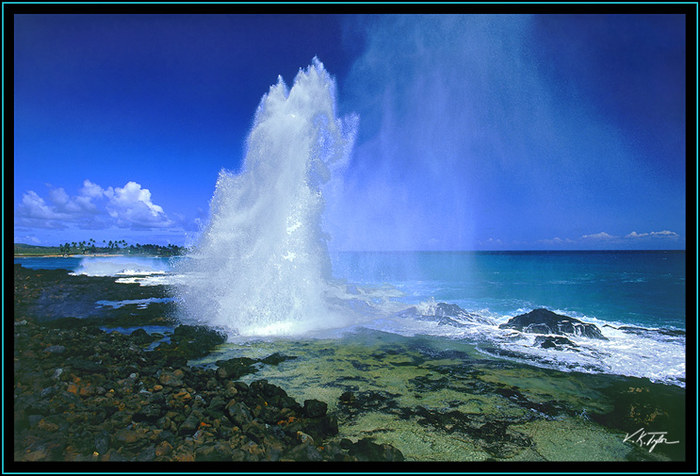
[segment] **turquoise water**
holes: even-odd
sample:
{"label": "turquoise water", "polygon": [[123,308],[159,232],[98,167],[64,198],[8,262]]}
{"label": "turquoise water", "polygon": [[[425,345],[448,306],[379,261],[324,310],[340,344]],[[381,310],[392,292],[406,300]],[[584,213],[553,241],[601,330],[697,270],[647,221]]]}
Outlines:
{"label": "turquoise water", "polygon": [[[469,311],[487,310],[492,313],[511,315],[522,310],[541,307],[612,322],[634,325],[686,329],[685,270],[685,251],[572,252],[341,252],[331,255],[334,277],[361,286],[389,286],[404,293],[397,299],[410,305],[430,300],[454,303]],[[104,257],[32,258],[15,258],[14,262],[33,269],[64,269],[90,275],[110,275],[132,271],[142,273],[171,271],[172,258],[142,257]]]}
{"label": "turquoise water", "polygon": [[625,324],[685,329],[685,252],[671,251],[580,252],[559,251],[555,252],[393,252],[384,253],[343,252],[332,255],[334,274],[352,283],[363,285],[391,284],[405,292],[405,302],[416,303],[433,297],[437,301],[455,303],[468,310],[487,309],[496,314],[511,314],[519,310],[543,307]]}

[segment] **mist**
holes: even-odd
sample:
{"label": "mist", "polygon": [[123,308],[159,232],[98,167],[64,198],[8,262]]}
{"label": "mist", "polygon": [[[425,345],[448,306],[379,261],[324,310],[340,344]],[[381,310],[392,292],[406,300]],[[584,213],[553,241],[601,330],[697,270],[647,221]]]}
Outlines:
{"label": "mist", "polygon": [[[358,138],[349,165],[336,182],[327,203],[325,226],[331,237],[331,250],[470,250],[470,249],[522,249],[558,236],[565,239],[603,231],[623,234],[648,225],[630,207],[672,205],[679,192],[657,180],[654,191],[644,187],[653,182],[653,172],[635,159],[634,141],[625,136],[599,108],[592,107],[591,98],[574,84],[558,81],[550,73],[552,66],[538,48],[534,17],[525,15],[383,15],[350,19],[344,24],[347,44],[362,45],[346,79],[340,83],[338,99],[342,108],[360,114]],[[656,208],[650,207],[644,219],[659,218]]]}

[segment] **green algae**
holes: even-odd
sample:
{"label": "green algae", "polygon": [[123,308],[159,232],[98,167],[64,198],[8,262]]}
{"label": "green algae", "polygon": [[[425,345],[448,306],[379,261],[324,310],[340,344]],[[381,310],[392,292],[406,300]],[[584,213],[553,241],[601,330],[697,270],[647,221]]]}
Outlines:
{"label": "green algae", "polygon": [[[257,364],[258,371],[241,379],[247,383],[261,378],[282,387],[296,400],[316,399],[327,402],[329,411],[338,417],[339,437],[354,439],[370,437],[377,443],[388,443],[399,449],[408,461],[610,461],[684,459],[681,448],[660,445],[652,454],[624,439],[627,429],[636,426],[636,421],[622,425],[626,412],[633,415],[640,407],[635,399],[645,398],[645,417],[660,415],[668,417],[671,407],[684,398],[684,390],[676,387],[645,385],[639,379],[558,371],[534,367],[481,354],[472,344],[425,336],[405,337],[375,331],[362,331],[335,339],[264,340],[239,344],[231,343],[220,346],[210,356],[190,363],[209,366],[218,360],[242,357],[260,359],[276,352],[296,358],[273,365]],[[654,402],[653,392],[659,392],[663,396]],[[670,435],[672,439],[680,439],[683,435]],[[673,431],[685,428],[676,424]],[[644,390],[630,393],[629,388]]]}

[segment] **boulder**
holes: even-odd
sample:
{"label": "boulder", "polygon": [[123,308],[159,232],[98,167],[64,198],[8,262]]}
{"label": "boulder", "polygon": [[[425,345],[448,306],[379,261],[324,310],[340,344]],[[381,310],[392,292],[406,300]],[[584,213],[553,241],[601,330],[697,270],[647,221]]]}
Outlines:
{"label": "boulder", "polygon": [[241,428],[248,424],[253,420],[253,416],[245,403],[232,401],[226,408],[231,423]]}
{"label": "boulder", "polygon": [[232,379],[236,380],[245,375],[256,372],[256,370],[253,366],[256,362],[256,360],[244,357],[239,358],[234,358],[226,360],[222,360],[216,361],[216,365],[218,366],[217,375],[221,380]]}
{"label": "boulder", "polygon": [[536,309],[528,313],[511,318],[508,322],[498,326],[503,329],[515,329],[525,333],[580,336],[597,339],[608,340],[602,334],[598,327],[593,324],[589,324],[568,316],[557,314],[546,309]]}
{"label": "boulder", "polygon": [[303,416],[309,418],[313,418],[325,416],[327,411],[327,404],[318,400],[313,399],[311,400],[305,400],[303,410]]}

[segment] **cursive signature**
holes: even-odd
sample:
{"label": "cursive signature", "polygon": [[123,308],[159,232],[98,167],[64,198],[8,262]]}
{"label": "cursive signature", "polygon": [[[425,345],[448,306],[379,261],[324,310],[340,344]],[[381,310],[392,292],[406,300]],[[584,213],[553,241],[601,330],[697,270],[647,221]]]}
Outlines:
{"label": "cursive signature", "polygon": [[680,441],[667,441],[666,436],[667,432],[646,432],[643,427],[631,434],[626,434],[623,440],[623,442],[631,441],[636,444],[638,444],[642,447],[649,447],[649,454],[653,451],[657,445],[662,443],[667,444],[676,444]]}

